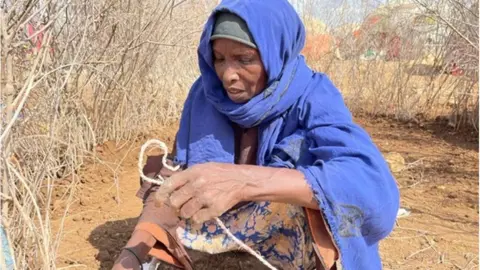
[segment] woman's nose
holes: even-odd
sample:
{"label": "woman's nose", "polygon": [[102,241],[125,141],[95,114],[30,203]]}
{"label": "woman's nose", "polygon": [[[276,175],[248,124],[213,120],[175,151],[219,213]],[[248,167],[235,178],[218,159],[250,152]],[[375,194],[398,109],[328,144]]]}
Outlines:
{"label": "woman's nose", "polygon": [[223,76],[223,79],[224,83],[231,84],[239,80],[238,69],[232,65],[228,65],[227,63]]}

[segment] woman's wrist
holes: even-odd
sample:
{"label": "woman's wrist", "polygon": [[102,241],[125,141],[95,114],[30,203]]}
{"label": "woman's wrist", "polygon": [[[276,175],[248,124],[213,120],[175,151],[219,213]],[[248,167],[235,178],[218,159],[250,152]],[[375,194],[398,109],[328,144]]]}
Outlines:
{"label": "woman's wrist", "polygon": [[131,237],[127,243],[125,247],[126,247],[132,250],[139,258],[142,262],[145,260],[152,247],[155,245],[156,241],[152,234],[146,231],[141,230],[138,230],[134,231]]}
{"label": "woman's wrist", "polygon": [[[279,168],[265,167],[254,165],[233,165],[236,167],[233,173],[244,182],[244,187],[241,192],[241,197],[242,201],[281,201],[282,197],[279,191],[278,181],[275,181],[282,173],[286,173],[285,169]],[[276,188],[271,185],[274,181]]]}
{"label": "woman's wrist", "polygon": [[128,250],[122,249],[122,250],[117,259],[112,269],[113,270],[136,270],[141,269],[141,265],[137,258],[130,252]]}
{"label": "woman's wrist", "polygon": [[[153,235],[146,231],[140,230],[135,230],[132,235],[117,259],[114,265],[113,269],[132,269],[134,270],[141,269],[141,264],[144,263],[149,252],[156,242],[156,240]],[[129,250],[124,249],[128,248]]]}

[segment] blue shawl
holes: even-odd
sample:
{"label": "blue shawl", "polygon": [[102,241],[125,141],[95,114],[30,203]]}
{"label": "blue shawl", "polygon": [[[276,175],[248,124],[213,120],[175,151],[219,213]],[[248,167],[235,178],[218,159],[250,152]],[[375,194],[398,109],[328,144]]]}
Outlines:
{"label": "blue shawl", "polygon": [[[341,264],[346,269],[382,269],[377,244],[392,231],[399,204],[399,194],[396,184],[383,157],[366,132],[354,123],[339,91],[325,75],[311,70],[300,54],[305,42],[305,32],[303,24],[292,6],[285,0],[224,0],[213,12],[205,25],[198,49],[198,58],[201,75],[193,85],[185,102],[176,143],[176,162],[188,166],[209,162],[234,163],[234,132],[230,122],[234,122],[243,127],[258,127],[259,133],[257,164],[261,166],[282,167],[296,169],[302,172],[315,195],[321,210],[332,232],[335,243],[340,250]],[[236,14],[245,20],[258,48],[268,76],[267,87],[263,92],[244,104],[235,104],[227,96],[214,70],[210,39],[216,12],[226,10]]]}

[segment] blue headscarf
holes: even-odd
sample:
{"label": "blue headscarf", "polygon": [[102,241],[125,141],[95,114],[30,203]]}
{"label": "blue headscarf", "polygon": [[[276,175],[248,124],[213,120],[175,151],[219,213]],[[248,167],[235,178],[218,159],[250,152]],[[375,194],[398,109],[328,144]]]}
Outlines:
{"label": "blue headscarf", "polygon": [[[285,0],[224,0],[213,12],[206,24],[197,50],[201,75],[193,85],[185,102],[176,143],[176,162],[188,166],[209,162],[234,163],[234,133],[231,123],[235,123],[243,127],[258,127],[259,133],[257,164],[263,166],[292,168],[302,172],[315,195],[321,210],[332,232],[335,244],[340,249],[341,263],[345,269],[381,269],[381,263],[378,251],[378,242],[389,234],[393,227],[399,203],[398,189],[384,159],[366,132],[354,123],[340,93],[324,74],[313,72],[300,54],[305,42],[305,32],[303,24],[292,6]],[[232,12],[245,20],[257,46],[268,77],[267,89],[246,103],[238,105],[229,99],[214,69],[210,37],[212,33],[216,14],[222,11]]]}

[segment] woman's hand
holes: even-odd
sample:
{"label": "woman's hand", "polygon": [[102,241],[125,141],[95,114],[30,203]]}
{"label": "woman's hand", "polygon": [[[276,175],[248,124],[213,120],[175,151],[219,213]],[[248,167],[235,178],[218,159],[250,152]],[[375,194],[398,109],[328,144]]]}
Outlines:
{"label": "woman's hand", "polygon": [[165,203],[173,207],[179,211],[180,217],[187,219],[191,218],[194,222],[201,223],[221,215],[225,212],[244,199],[243,192],[251,181],[250,174],[241,169],[239,165],[218,163],[208,163],[196,165],[184,171],[175,174],[168,178],[162,186],[158,190],[156,194],[157,203]]}

